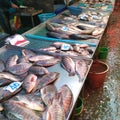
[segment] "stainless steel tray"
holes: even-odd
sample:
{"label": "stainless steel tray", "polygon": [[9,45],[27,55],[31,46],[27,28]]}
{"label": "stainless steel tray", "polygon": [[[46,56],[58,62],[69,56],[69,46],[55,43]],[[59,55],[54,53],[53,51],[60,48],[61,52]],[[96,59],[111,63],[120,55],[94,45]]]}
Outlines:
{"label": "stainless steel tray", "polygon": [[[68,85],[69,88],[71,89],[73,96],[72,104],[69,112],[66,118],[66,120],[69,120],[73,110],[75,106],[77,100],[82,88],[85,81],[88,73],[93,61],[92,59],[87,59],[88,63],[89,63],[87,72],[83,80],[81,81],[79,81],[79,79],[77,75],[73,76],[70,77],[68,74],[68,72],[64,69],[62,68],[60,63],[57,64],[53,66],[48,68],[49,71],[58,72],[60,73],[60,77],[59,78],[55,83],[55,85],[57,88],[58,89],[63,85],[65,84]],[[0,48],[0,59],[1,59],[5,61],[6,61],[7,58],[11,55],[16,54],[20,56],[21,55],[21,51],[17,50],[14,50],[6,49],[6,46],[2,46],[4,47]]]}

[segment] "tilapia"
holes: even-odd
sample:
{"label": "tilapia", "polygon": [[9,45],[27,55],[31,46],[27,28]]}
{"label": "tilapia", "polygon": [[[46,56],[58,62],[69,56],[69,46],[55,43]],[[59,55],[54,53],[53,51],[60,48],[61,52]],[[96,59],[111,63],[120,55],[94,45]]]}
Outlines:
{"label": "tilapia", "polygon": [[70,109],[70,107],[72,103],[73,96],[72,92],[68,86],[67,85],[63,85],[58,91],[59,96],[60,94],[60,99],[62,100],[59,100],[63,102],[62,103],[65,113],[67,113]]}
{"label": "tilapia", "polygon": [[28,70],[32,73],[38,75],[44,75],[49,73],[48,69],[44,67],[37,66],[33,66]]}
{"label": "tilapia", "polygon": [[75,63],[75,68],[77,76],[78,74],[79,81],[83,81],[83,79],[84,79],[88,69],[88,67],[87,63],[83,60],[77,60]]}
{"label": "tilapia", "polygon": [[0,74],[0,78],[10,79],[12,81],[21,81],[20,77],[19,77],[7,72],[1,72]]}
{"label": "tilapia", "polygon": [[14,54],[16,55],[13,55],[9,57],[8,58],[6,62],[6,69],[7,69],[12,66],[17,64],[18,56],[19,55]]}
{"label": "tilapia", "polygon": [[8,68],[8,71],[13,74],[18,75],[20,75],[27,72],[32,65],[32,63],[21,63],[14,65]]}
{"label": "tilapia", "polygon": [[5,114],[9,120],[42,120],[42,118],[36,114],[33,110],[26,108],[24,104],[18,101],[13,100],[9,100],[3,103]]}
{"label": "tilapia", "polygon": [[45,106],[43,102],[41,97],[37,95],[31,94],[22,94],[24,95],[20,94],[16,96],[15,95],[15,100],[17,97],[17,101],[18,101],[24,104],[25,106],[26,107],[33,110],[40,111],[44,111],[45,110]]}
{"label": "tilapia", "polygon": [[31,73],[23,80],[23,82],[22,86],[25,90],[27,94],[28,93],[32,92],[32,90],[36,87],[37,81],[37,76]]}
{"label": "tilapia", "polygon": [[59,98],[57,97],[55,97],[52,102],[52,103],[48,108],[47,113],[46,120],[65,120],[65,114],[64,110],[59,101]]}
{"label": "tilapia", "polygon": [[20,82],[13,82],[8,85],[0,88],[0,102],[2,102],[12,97],[16,94],[20,92],[22,89],[21,85],[23,84]]}
{"label": "tilapia", "polygon": [[39,89],[45,86],[54,82],[59,78],[60,74],[61,73],[55,72],[49,72],[49,73],[40,78],[38,78],[39,81],[37,89]]}
{"label": "tilapia", "polygon": [[65,56],[67,57],[62,57],[61,64],[65,70],[69,72],[69,76],[74,76],[75,74],[75,64],[72,58]]}
{"label": "tilapia", "polygon": [[50,58],[52,59],[44,60],[40,60],[36,62],[35,61],[35,65],[38,65],[42,67],[47,67],[52,66],[58,63],[59,61],[60,63],[60,59],[56,58]]}
{"label": "tilapia", "polygon": [[0,72],[3,72],[5,69],[5,62],[4,64],[3,60],[0,59]]}
{"label": "tilapia", "polygon": [[40,89],[40,91],[42,99],[47,106],[48,106],[52,103],[51,102],[57,93],[57,89],[55,85],[51,84],[49,85],[48,85]]}
{"label": "tilapia", "polygon": [[34,56],[29,58],[29,61],[34,62],[38,61],[39,60],[48,60],[55,57],[47,55],[36,55]]}
{"label": "tilapia", "polygon": [[36,55],[33,51],[27,49],[23,49],[22,51],[22,55],[27,59],[30,59],[28,58],[32,57]]}

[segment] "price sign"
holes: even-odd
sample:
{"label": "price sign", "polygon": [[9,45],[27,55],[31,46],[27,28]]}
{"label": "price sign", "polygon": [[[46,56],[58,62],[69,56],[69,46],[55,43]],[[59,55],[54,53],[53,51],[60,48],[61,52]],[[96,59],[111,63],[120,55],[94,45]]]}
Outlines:
{"label": "price sign", "polygon": [[68,31],[70,29],[66,26],[64,26],[60,29],[63,31]]}
{"label": "price sign", "polygon": [[69,50],[70,49],[70,45],[68,44],[64,44],[61,46],[61,50]]}
{"label": "price sign", "polygon": [[22,84],[22,82],[14,82],[8,85],[9,86],[2,88],[5,90],[9,90],[7,91],[13,92],[17,90],[19,87],[20,89],[20,87]]}

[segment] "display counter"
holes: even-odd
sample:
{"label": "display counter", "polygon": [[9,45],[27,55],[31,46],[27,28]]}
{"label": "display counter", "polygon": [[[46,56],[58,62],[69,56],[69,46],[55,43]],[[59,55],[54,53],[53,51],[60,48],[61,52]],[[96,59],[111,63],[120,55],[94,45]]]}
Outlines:
{"label": "display counter", "polygon": [[[111,12],[112,11],[96,11],[90,8],[91,9],[86,9],[84,8],[82,13],[80,14],[85,13],[82,15],[86,15],[88,14],[90,15],[92,19],[89,19],[89,21],[84,21],[80,19],[78,19],[82,16],[75,16],[71,15],[69,11],[67,10],[56,16],[56,17],[46,21],[46,22],[40,24],[28,31],[22,34],[23,37],[29,41],[29,44],[23,47],[14,46],[8,45],[6,47],[6,45],[1,48],[0,49],[0,59],[2,59],[5,63],[11,55],[18,55],[18,58],[22,56],[27,54],[22,51],[27,50],[29,50],[33,52],[37,55],[48,55],[54,57],[54,59],[59,58],[59,62],[55,64],[48,67],[47,66],[47,70],[51,73],[51,72],[55,72],[59,74],[59,76],[55,82],[51,82],[51,84],[54,84],[58,92],[62,87],[63,86],[68,86],[69,90],[69,94],[71,92],[70,98],[63,102],[61,103],[67,103],[67,107],[68,107],[67,111],[62,114],[60,111],[60,115],[63,115],[65,120],[69,120],[74,109],[78,98],[79,96],[85,81],[91,66],[93,62],[93,57],[100,42],[106,28]],[[50,31],[46,28],[46,24],[52,25],[54,24],[50,24],[55,22],[55,20],[59,20],[64,21],[63,23],[61,23],[62,28],[58,29],[54,29],[57,31],[58,30],[62,30],[63,27],[72,27],[71,32],[73,29],[73,32],[79,30],[74,28],[79,25],[90,28],[94,30],[102,29],[102,31],[100,34],[94,35],[96,31],[92,31],[91,34],[88,34],[90,38],[85,40],[81,39],[82,40],[76,39],[78,40],[71,38],[67,39],[59,38],[55,38],[47,36],[47,33]],[[70,71],[66,69],[61,65],[73,65],[70,67],[73,67],[74,74],[70,75]],[[50,112],[50,107],[51,106],[47,105],[46,106],[45,112],[44,110],[41,115],[43,119],[43,114],[47,112],[48,118],[51,111]],[[39,91],[50,83],[50,80],[46,85],[42,83],[40,83],[44,85],[39,89]],[[61,43],[63,44],[59,47],[54,46],[57,44],[55,43]],[[24,90],[23,88],[20,93],[20,94],[27,94]],[[33,64],[31,65],[35,65],[37,64],[33,61],[36,60],[34,58],[32,62],[28,61]],[[52,45],[52,47],[56,47],[55,50],[56,51],[47,48],[50,48]],[[68,52],[70,53],[74,52],[72,51],[77,52],[77,56],[76,54],[68,54]],[[77,51],[76,46],[81,48],[79,52]],[[64,93],[60,92],[59,92],[58,96]],[[99,20],[97,15],[101,15]],[[66,106],[60,104],[63,108]],[[66,61],[68,62],[63,61],[66,59],[63,58],[67,58]],[[64,100],[64,98],[58,100],[61,100],[59,101]],[[59,24],[55,24],[58,27]],[[56,110],[56,108],[54,112],[58,112]],[[66,17],[67,21],[65,23]],[[30,57],[29,60],[32,60]],[[87,34],[83,35],[84,36]],[[19,74],[21,73],[16,73]],[[24,79],[23,82],[24,84]],[[57,105],[60,107],[58,104]]]}

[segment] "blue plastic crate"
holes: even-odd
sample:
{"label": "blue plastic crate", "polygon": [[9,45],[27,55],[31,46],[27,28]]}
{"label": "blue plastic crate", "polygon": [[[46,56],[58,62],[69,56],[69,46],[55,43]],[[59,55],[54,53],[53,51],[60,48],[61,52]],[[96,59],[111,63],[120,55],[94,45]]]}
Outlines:
{"label": "blue plastic crate", "polygon": [[58,5],[54,5],[54,11],[56,15],[64,11],[64,9],[65,11],[67,7],[63,4],[56,4]]}
{"label": "blue plastic crate", "polygon": [[44,14],[39,14],[38,17],[41,23],[42,22],[43,22],[47,20],[56,16],[56,14],[54,13],[42,13]]}
{"label": "blue plastic crate", "polygon": [[68,6],[68,9],[72,15],[78,16],[82,11],[82,8],[81,8],[77,6]]}

